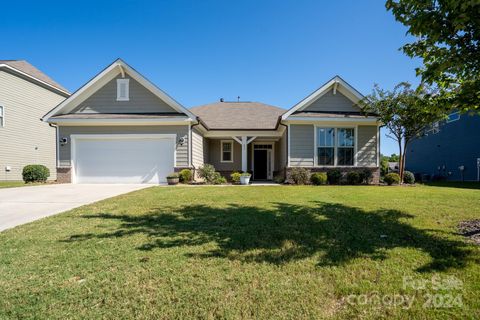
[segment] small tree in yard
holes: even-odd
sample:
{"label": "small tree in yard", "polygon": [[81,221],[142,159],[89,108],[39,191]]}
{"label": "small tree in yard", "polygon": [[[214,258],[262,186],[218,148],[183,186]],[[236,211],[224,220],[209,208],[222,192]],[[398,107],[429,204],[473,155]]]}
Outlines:
{"label": "small tree in yard", "polygon": [[436,99],[433,93],[427,87],[420,85],[417,89],[413,89],[409,83],[403,82],[394,87],[393,91],[385,90],[376,85],[371,95],[367,97],[363,102],[364,106],[363,110],[367,113],[373,113],[377,114],[380,121],[389,131],[387,136],[397,141],[399,149],[399,169],[400,181],[403,181],[405,165],[405,152],[409,143],[416,138],[422,135],[426,128],[436,121],[445,116],[441,109],[436,107]]}

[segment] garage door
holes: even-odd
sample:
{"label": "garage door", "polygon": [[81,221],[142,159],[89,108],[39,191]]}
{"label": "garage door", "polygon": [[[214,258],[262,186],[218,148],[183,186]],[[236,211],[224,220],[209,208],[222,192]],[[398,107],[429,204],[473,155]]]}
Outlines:
{"label": "garage door", "polygon": [[166,176],[173,171],[175,159],[174,151],[175,145],[175,135],[74,135],[72,139],[73,183],[161,183],[166,182]]}

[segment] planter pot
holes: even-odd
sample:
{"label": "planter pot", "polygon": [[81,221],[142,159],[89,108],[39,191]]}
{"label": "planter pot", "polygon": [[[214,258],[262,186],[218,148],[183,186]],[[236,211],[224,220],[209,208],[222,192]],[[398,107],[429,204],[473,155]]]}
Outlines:
{"label": "planter pot", "polygon": [[179,179],[178,177],[176,178],[167,178],[167,181],[168,185],[177,185],[179,183]]}
{"label": "planter pot", "polygon": [[243,185],[248,185],[250,180],[251,176],[241,176],[240,179],[240,184]]}

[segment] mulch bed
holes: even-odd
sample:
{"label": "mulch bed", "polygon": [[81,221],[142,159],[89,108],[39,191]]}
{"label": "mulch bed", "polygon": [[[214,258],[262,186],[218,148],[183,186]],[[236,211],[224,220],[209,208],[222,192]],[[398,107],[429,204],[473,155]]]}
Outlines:
{"label": "mulch bed", "polygon": [[458,226],[458,228],[460,232],[460,234],[468,238],[475,243],[475,244],[480,245],[480,219],[478,219],[474,220],[462,221]]}

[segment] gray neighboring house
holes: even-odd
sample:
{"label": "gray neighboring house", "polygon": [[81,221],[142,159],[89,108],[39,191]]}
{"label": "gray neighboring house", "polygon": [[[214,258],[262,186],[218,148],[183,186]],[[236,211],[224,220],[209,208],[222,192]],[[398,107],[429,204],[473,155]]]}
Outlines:
{"label": "gray neighboring house", "polygon": [[362,115],[357,103],[364,97],[338,76],[333,78],[319,89],[288,110],[256,102],[218,102],[187,109],[146,79],[122,60],[118,59],[68,98],[44,116],[44,121],[58,127],[58,180],[62,182],[87,183],[164,183],[169,173],[186,168],[195,170],[207,163],[213,164],[226,178],[232,171],[251,171],[255,180],[271,180],[276,176],[285,176],[295,167],[305,167],[312,171],[325,171],[335,167],[343,171],[370,169],[374,175],[374,182],[379,180],[379,123],[377,117]]}
{"label": "gray neighboring house", "polygon": [[43,115],[69,96],[69,92],[42,72],[24,60],[0,60],[0,180],[22,180],[22,171],[24,166],[30,164],[41,164],[47,166],[51,174],[49,180],[56,180],[56,162],[55,158],[56,150],[56,130],[40,120]]}
{"label": "gray neighboring house", "polygon": [[418,175],[427,175],[427,178],[439,178],[454,181],[480,181],[480,116],[476,115],[462,114],[455,112],[449,115],[448,119],[434,123],[424,136],[411,142],[406,154],[406,169]]}

